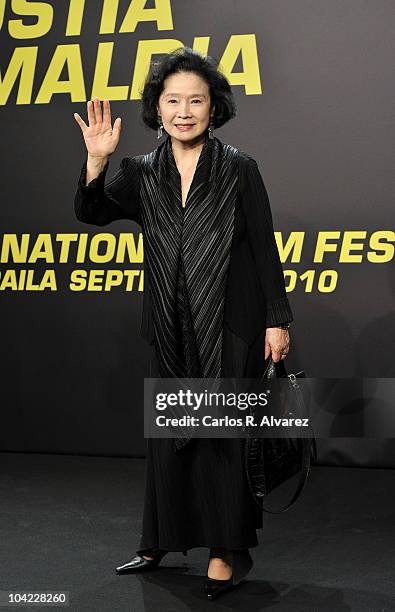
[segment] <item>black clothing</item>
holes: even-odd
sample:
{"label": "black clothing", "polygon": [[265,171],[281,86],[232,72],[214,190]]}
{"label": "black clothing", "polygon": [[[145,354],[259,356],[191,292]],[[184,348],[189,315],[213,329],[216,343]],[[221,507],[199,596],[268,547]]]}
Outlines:
{"label": "black clothing", "polygon": [[178,354],[182,357],[179,361],[179,369],[175,375],[180,378],[201,378],[203,375],[196,339],[193,327],[192,315],[186,285],[185,272],[182,258],[180,257],[179,269],[177,286],[176,313],[177,347]]}
{"label": "black clothing", "polygon": [[[248,348],[266,327],[293,321],[293,316],[286,293],[283,272],[273,232],[273,221],[267,192],[256,162],[247,154],[239,150],[238,201],[236,206],[225,302],[224,326],[230,329],[247,348],[244,352],[244,358],[239,361],[239,370],[243,371],[248,361]],[[76,217],[82,222],[100,226],[104,226],[118,219],[130,219],[139,224],[144,232],[141,205],[141,165],[146,155],[125,157],[121,160],[120,167],[106,185],[105,179],[109,164],[108,162],[102,172],[86,186],[86,160],[83,164],[74,203]],[[141,335],[150,345],[155,340],[149,286],[149,270],[145,270]],[[158,188],[158,170],[152,162],[152,193]]]}
{"label": "black clothing", "polygon": [[[152,153],[144,157],[140,165],[140,206],[144,231],[144,255],[145,267],[149,273],[149,286],[156,351],[160,376],[167,378],[176,377],[183,371],[187,378],[195,374],[207,378],[219,378],[221,373],[223,320],[227,276],[231,247],[235,208],[238,195],[237,173],[238,163],[238,150],[228,145],[224,145],[216,138],[210,139],[206,136],[184,207],[181,196],[181,178],[174,158],[170,136]],[[177,310],[183,307],[182,336],[182,347],[177,346],[180,337],[177,333]],[[175,450],[182,448],[189,440],[185,433],[175,441]],[[157,188],[153,192],[152,168],[158,168]],[[177,296],[177,280],[179,292]]]}
{"label": "black clothing", "polygon": [[[175,332],[176,315],[175,310],[176,281],[181,258],[185,273],[185,281],[203,376],[214,378],[220,377],[223,319],[227,273],[231,249],[234,214],[238,194],[237,175],[238,160],[237,149],[228,145],[224,145],[216,138],[212,139],[206,138],[198,159],[196,168],[184,208],[181,199],[181,178],[174,159],[170,136],[153,152],[144,157],[140,164],[140,207],[144,232],[144,262],[149,274],[149,290],[156,349],[161,375],[165,377],[174,377],[179,369],[183,354],[176,351]],[[158,174],[153,175],[153,168]]]}
{"label": "black clothing", "polygon": [[[171,290],[175,296],[174,308],[160,314],[160,302],[150,289],[161,287],[155,276],[160,268],[150,247],[164,228],[158,220],[184,224],[191,198],[196,198],[195,207],[199,207],[199,189],[203,192],[208,164],[198,163],[184,210],[181,205],[180,177],[173,164],[163,153],[170,144],[169,138],[149,155],[122,159],[121,166],[114,178],[105,186],[104,181],[108,164],[98,178],[85,187],[86,161],[83,166],[75,199],[75,213],[80,221],[102,226],[116,219],[127,218],[140,224],[144,233],[144,249],[152,255],[146,260],[144,299],[141,333],[154,349],[151,376],[167,376],[166,364],[173,364],[172,376],[183,377],[208,375],[203,371],[210,353],[205,352],[202,337],[196,334],[196,292],[188,285],[193,267],[204,269],[205,257],[191,261],[186,272],[181,242],[174,242],[171,256],[178,261],[176,284]],[[244,465],[244,439],[195,439],[186,444],[184,439],[147,439],[146,486],[142,534],[138,553],[150,548],[176,551],[201,546],[222,546],[231,550],[250,548],[257,545],[256,529],[262,527],[262,513],[249,492]],[[264,339],[266,327],[293,321],[293,316],[286,296],[283,273],[274,237],[272,219],[267,193],[255,161],[246,154],[231,148],[237,152],[236,199],[234,204],[229,258],[222,263],[226,265],[226,285],[221,285],[224,299],[219,351],[220,366],[215,375],[226,377],[253,377],[261,375],[264,369]],[[219,168],[220,155],[228,146],[215,139],[216,143],[205,143],[199,162],[209,161]],[[166,312],[172,312],[172,360],[163,359],[163,337],[157,330],[167,325]],[[170,176],[170,192],[162,187],[169,197],[165,205],[156,195],[166,168]],[[211,235],[207,229],[198,235],[194,244],[209,243]],[[217,181],[211,185],[214,192],[223,190],[227,185]],[[208,209],[210,219],[215,215],[216,208]],[[218,239],[224,236],[217,227]],[[192,258],[194,252],[192,248],[187,251]],[[193,240],[193,225],[189,235]],[[210,324],[206,318],[201,324]],[[166,158],[165,168],[161,163]],[[212,155],[215,150],[219,158]]]}
{"label": "black clothing", "polygon": [[148,439],[147,449],[146,480],[142,533],[137,552],[141,554],[151,548],[173,551],[182,551],[197,547],[223,547],[232,550],[256,547],[258,543],[256,529],[263,527],[262,512],[250,494],[244,470],[243,457],[244,439],[212,439],[196,438],[190,441],[180,454],[174,454],[172,439]]}
{"label": "black clothing", "polygon": [[[180,250],[178,269],[176,296],[174,313],[175,317],[175,363],[177,367],[175,374],[176,378],[204,378],[203,369],[201,363],[193,322],[193,318],[187,288],[183,258]],[[180,451],[190,441],[190,435],[179,428],[173,443],[174,452]],[[182,211],[182,216],[184,216],[184,207]],[[158,367],[158,376],[160,376],[160,371]]]}

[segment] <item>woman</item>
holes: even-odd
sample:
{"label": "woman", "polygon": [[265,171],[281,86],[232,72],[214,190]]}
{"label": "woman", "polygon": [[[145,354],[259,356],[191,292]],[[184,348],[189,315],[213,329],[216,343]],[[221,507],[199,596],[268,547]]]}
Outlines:
{"label": "woman", "polygon": [[[219,140],[213,131],[235,116],[235,104],[229,83],[212,58],[203,56],[189,48],[181,47],[150,68],[142,94],[142,118],[146,125],[158,131],[158,139],[165,130],[165,139],[149,154],[123,158],[115,176],[105,186],[105,178],[110,156],[118,146],[122,121],[117,117],[112,128],[109,100],[104,100],[102,112],[98,98],[87,104],[89,127],[77,113],[75,118],[83,134],[89,157],[82,168],[75,200],[75,214],[80,221],[101,226],[118,219],[131,219],[140,225],[144,234],[145,284],[141,333],[153,349],[151,377],[259,377],[262,373],[270,354],[275,362],[285,358],[289,350],[288,328],[293,316],[286,294],[283,273],[274,236],[271,212],[267,193],[255,160],[245,153]],[[253,562],[248,549],[258,545],[256,530],[262,527],[262,514],[250,493],[244,468],[244,439],[190,439],[181,437],[177,439],[149,439],[147,445],[146,486],[141,541],[135,558],[116,569],[117,573],[137,572],[155,568],[168,551],[185,551],[194,547],[209,547],[209,559],[205,590],[208,598],[213,599],[241,581],[252,567]]]}

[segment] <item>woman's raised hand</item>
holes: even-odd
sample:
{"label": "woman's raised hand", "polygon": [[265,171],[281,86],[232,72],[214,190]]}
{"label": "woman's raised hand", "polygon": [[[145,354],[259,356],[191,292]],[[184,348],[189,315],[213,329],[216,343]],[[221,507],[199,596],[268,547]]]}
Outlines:
{"label": "woman's raised hand", "polygon": [[121,130],[121,117],[116,119],[113,126],[111,124],[111,112],[109,100],[103,100],[103,114],[99,98],[95,97],[93,101],[87,101],[87,110],[89,127],[83,120],[78,113],[74,113],[74,117],[82,131],[85,143],[89,156],[93,159],[105,159],[114,152],[119,142]]}

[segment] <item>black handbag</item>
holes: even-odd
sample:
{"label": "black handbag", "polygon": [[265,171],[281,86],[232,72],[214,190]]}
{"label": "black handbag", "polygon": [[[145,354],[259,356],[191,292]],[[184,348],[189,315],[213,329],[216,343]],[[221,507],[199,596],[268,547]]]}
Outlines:
{"label": "black handbag", "polygon": [[[317,460],[316,442],[314,435],[305,438],[285,437],[280,438],[254,437],[250,429],[245,446],[245,464],[248,483],[253,498],[262,510],[274,514],[278,514],[290,508],[300,495],[306,483],[310,468],[311,460]],[[283,360],[274,363],[271,356],[262,378],[287,377],[291,395],[288,394],[288,402],[285,400],[281,410],[282,416],[295,415],[290,411],[289,397],[292,398],[293,409],[300,409],[300,414],[306,414],[303,394],[296,378],[306,377],[304,370],[294,373],[287,374]],[[272,510],[265,507],[264,502],[267,495],[298,472],[300,466],[301,472],[296,489],[290,501],[280,509]],[[254,413],[255,408],[250,408],[250,414]]]}

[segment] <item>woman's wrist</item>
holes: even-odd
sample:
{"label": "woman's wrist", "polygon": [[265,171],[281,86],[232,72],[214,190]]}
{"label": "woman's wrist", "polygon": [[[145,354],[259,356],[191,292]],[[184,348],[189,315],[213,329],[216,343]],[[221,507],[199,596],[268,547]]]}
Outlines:
{"label": "woman's wrist", "polygon": [[97,169],[101,168],[102,170],[106,164],[109,158],[109,156],[102,157],[98,157],[92,156],[88,153],[87,158],[87,163],[93,168]]}
{"label": "woman's wrist", "polygon": [[87,184],[99,176],[99,175],[104,169],[108,161],[108,157],[93,157],[88,154],[87,162],[87,166],[86,183]]}

